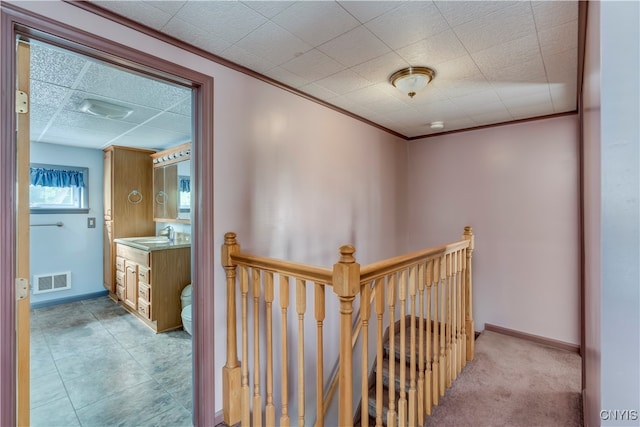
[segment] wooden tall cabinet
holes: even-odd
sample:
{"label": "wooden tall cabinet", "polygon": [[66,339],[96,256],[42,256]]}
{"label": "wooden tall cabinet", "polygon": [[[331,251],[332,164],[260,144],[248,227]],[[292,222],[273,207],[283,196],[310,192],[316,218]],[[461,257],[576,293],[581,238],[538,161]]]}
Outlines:
{"label": "wooden tall cabinet", "polygon": [[116,270],[115,266],[116,252],[116,246],[114,239],[124,237],[132,237],[151,236],[155,235],[155,224],[153,220],[153,181],[152,160],[150,156],[154,151],[115,146],[111,146],[104,149],[104,260],[104,285],[112,298],[117,299]]}

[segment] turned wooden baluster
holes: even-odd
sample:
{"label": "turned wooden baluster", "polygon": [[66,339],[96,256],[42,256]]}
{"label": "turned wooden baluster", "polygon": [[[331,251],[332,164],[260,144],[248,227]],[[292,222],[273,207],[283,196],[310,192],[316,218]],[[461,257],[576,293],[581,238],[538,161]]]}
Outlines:
{"label": "turned wooden baluster", "polygon": [[281,368],[282,376],[282,381],[281,385],[282,389],[282,411],[280,419],[280,427],[289,427],[290,421],[288,410],[288,355],[287,332],[288,328],[287,319],[287,315],[289,303],[289,277],[280,274],[280,290],[279,294],[281,310],[282,326],[281,354],[282,360]]}
{"label": "turned wooden baluster", "polygon": [[458,354],[458,341],[457,326],[458,328],[457,320],[458,316],[457,307],[457,300],[458,296],[457,291],[457,251],[451,254],[451,275],[450,279],[451,285],[451,363],[450,370],[451,384],[457,378],[457,368],[458,362],[457,358]]}
{"label": "turned wooden baluster", "polygon": [[229,232],[224,235],[225,241],[221,248],[221,254],[222,264],[226,272],[227,295],[227,346],[226,363],[223,369],[223,413],[225,424],[232,425],[240,421],[242,409],[240,405],[241,385],[241,370],[237,356],[236,317],[236,266],[231,257],[232,254],[239,252],[240,247],[237,243],[235,233]]}
{"label": "turned wooden baluster", "polygon": [[371,308],[370,303],[371,286],[369,282],[360,286],[360,311],[362,326],[361,330],[362,336],[361,369],[361,394],[362,398],[361,402],[361,427],[368,427],[369,423],[368,408],[368,348],[369,344],[368,329]]}
{"label": "turned wooden baluster", "polygon": [[324,392],[323,355],[323,322],[325,318],[325,286],[321,284],[315,283],[315,304],[314,308],[317,325],[317,356],[316,377],[317,375],[316,386],[317,426],[322,427],[324,424],[323,396]]}
{"label": "turned wooden baluster", "polygon": [[408,286],[409,290],[410,306],[410,361],[409,376],[410,382],[408,396],[408,426],[415,426],[417,421],[417,395],[416,354],[417,350],[416,345],[416,292],[417,288],[416,283],[416,266],[409,267],[409,279]]}
{"label": "turned wooden baluster", "polygon": [[266,392],[267,397],[265,411],[265,426],[275,426],[275,409],[273,401],[273,354],[272,305],[274,297],[274,292],[273,273],[268,271],[264,273],[265,286],[266,320],[267,355]]}
{"label": "turned wooden baluster", "polygon": [[376,427],[383,427],[383,420],[382,416],[383,412],[383,362],[384,358],[383,349],[383,327],[384,329],[383,319],[385,307],[384,304],[384,281],[378,278],[375,282],[375,307],[377,318],[377,334],[376,349],[377,353],[376,380]]}
{"label": "turned wooden baluster", "polygon": [[306,282],[301,279],[296,279],[296,309],[298,317],[298,426],[304,426],[305,406],[304,379],[304,315],[306,311]]}
{"label": "turned wooden baluster", "polygon": [[439,314],[440,310],[440,271],[442,258],[440,257],[433,261],[433,275],[434,291],[433,306],[434,310],[433,321],[433,360],[432,364],[433,378],[433,401],[434,405],[439,405],[440,389],[440,350],[439,352],[440,336],[439,334],[440,326]]}
{"label": "turned wooden baluster", "polygon": [[466,225],[462,239],[470,241],[466,256],[465,287],[465,317],[467,336],[466,359],[469,361],[473,360],[474,356],[475,341],[474,340],[474,322],[472,312],[472,254],[474,247],[474,236],[472,231],[472,227]]}
{"label": "turned wooden baluster", "polygon": [[340,299],[340,357],[339,380],[339,404],[338,425],[347,427],[353,425],[353,382],[352,378],[353,370],[352,337],[353,309],[353,302],[360,286],[360,266],[354,259],[355,247],[348,245],[340,247],[340,259],[333,267],[333,289]]}
{"label": "turned wooden baluster", "polygon": [[461,251],[461,271],[460,275],[461,285],[460,283],[461,289],[460,295],[461,303],[461,311],[460,315],[461,321],[461,365],[462,367],[466,366],[467,359],[466,355],[467,341],[467,335],[465,317],[466,296],[465,287],[466,258],[467,249],[466,248]]}
{"label": "turned wooden baluster", "polygon": [[456,338],[457,348],[457,353],[456,358],[457,364],[456,369],[457,373],[461,372],[463,355],[463,336],[462,331],[463,327],[462,298],[462,255],[463,251],[461,250],[456,252],[457,257],[456,282],[457,287],[456,290],[456,302],[457,306],[456,311],[457,315],[456,318],[456,330],[457,334]]}
{"label": "turned wooden baluster", "polygon": [[447,254],[445,257],[446,263],[446,275],[445,279],[446,295],[445,305],[446,303],[445,333],[446,340],[445,343],[445,359],[446,363],[445,368],[445,387],[448,388],[451,386],[451,324],[452,315],[451,308],[452,303],[451,292],[451,254]]}
{"label": "turned wooden baluster", "polygon": [[388,400],[387,425],[390,427],[395,427],[396,423],[396,419],[395,380],[395,321],[396,281],[396,277],[395,273],[388,276],[388,295],[389,317],[389,360],[389,373]]}
{"label": "turned wooden baluster", "polygon": [[431,308],[432,304],[432,300],[431,296],[433,279],[433,260],[428,260],[426,267],[426,312],[425,319],[426,329],[425,333],[426,337],[426,362],[425,385],[425,413],[430,416],[432,412],[432,406],[434,402],[433,383],[432,360],[432,348],[433,338],[431,324],[432,326],[432,312]]}
{"label": "turned wooden baluster", "polygon": [[252,285],[254,305],[253,314],[254,324],[254,328],[253,332],[254,336],[254,372],[253,376],[254,382],[254,388],[252,412],[253,414],[253,427],[260,427],[262,424],[262,399],[260,393],[260,371],[259,324],[259,300],[261,293],[261,289],[260,278],[261,274],[260,270],[253,268],[252,271]]}
{"label": "turned wooden baluster", "polygon": [[243,427],[250,427],[250,393],[248,369],[249,362],[248,349],[248,303],[249,281],[249,269],[243,265],[240,269],[241,306],[242,326],[242,360],[244,361],[241,365],[242,369],[241,416],[241,423]]}
{"label": "turned wooden baluster", "polygon": [[424,309],[425,270],[426,266],[423,262],[418,268],[418,298],[419,302],[418,331],[418,374],[417,397],[417,421],[418,425],[424,425],[425,416],[425,390],[424,392],[425,374],[424,335],[424,325],[426,321],[426,317]]}
{"label": "turned wooden baluster", "polygon": [[407,420],[407,407],[406,384],[406,299],[406,295],[407,291],[406,286],[406,270],[404,269],[400,272],[398,284],[398,294],[400,309],[400,383],[398,407],[398,411],[399,427],[405,427]]}
{"label": "turned wooden baluster", "polygon": [[439,280],[440,296],[440,307],[439,332],[440,343],[439,366],[439,392],[441,397],[445,395],[446,376],[445,372],[446,368],[446,329],[445,331],[446,323],[446,303],[447,297],[446,274],[446,256],[440,256],[440,276]]}

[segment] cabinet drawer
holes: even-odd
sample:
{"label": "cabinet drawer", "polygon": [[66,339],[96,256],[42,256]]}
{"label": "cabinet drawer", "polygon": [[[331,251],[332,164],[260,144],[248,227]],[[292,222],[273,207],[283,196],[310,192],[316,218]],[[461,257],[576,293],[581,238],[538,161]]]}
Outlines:
{"label": "cabinet drawer", "polygon": [[143,300],[148,303],[152,302],[151,301],[151,288],[147,284],[140,282],[139,281],[138,288],[138,298]]}
{"label": "cabinet drawer", "polygon": [[116,293],[118,300],[124,301],[125,297],[125,287],[123,286],[118,285],[116,288]]}
{"label": "cabinet drawer", "polygon": [[150,269],[141,266],[138,273],[139,281],[140,282],[147,284],[151,284],[150,281]]}
{"label": "cabinet drawer", "polygon": [[120,271],[124,271],[124,265],[125,261],[123,257],[117,256],[116,259],[116,270]]}
{"label": "cabinet drawer", "polygon": [[120,244],[117,244],[117,255],[131,261],[139,264],[146,267],[149,267],[149,252],[135,248]]}
{"label": "cabinet drawer", "polygon": [[125,275],[124,271],[122,271],[118,270],[117,272],[116,270],[116,283],[118,287],[124,287],[124,275]]}
{"label": "cabinet drawer", "polygon": [[151,305],[147,302],[139,298],[138,303],[138,313],[148,320],[151,320]]}

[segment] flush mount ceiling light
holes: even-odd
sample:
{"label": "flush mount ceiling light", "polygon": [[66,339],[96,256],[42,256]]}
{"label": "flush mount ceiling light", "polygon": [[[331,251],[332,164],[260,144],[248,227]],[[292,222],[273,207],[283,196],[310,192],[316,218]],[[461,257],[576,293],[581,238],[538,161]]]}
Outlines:
{"label": "flush mount ceiling light", "polygon": [[444,124],[443,121],[435,121],[430,124],[430,128],[434,130],[440,130],[444,128]]}
{"label": "flush mount ceiling light", "polygon": [[407,67],[409,68],[401,69],[390,76],[389,80],[391,84],[402,92],[413,98],[417,92],[427,86],[435,76],[435,72],[433,69],[426,67]]}
{"label": "flush mount ceiling light", "polygon": [[79,107],[79,111],[105,118],[114,119],[123,119],[129,116],[133,111],[133,109],[104,101],[92,99],[85,99]]}

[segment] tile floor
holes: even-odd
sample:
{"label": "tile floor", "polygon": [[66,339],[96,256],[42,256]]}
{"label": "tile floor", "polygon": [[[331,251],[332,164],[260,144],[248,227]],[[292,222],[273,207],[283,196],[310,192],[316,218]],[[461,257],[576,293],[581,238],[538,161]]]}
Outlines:
{"label": "tile floor", "polygon": [[82,426],[192,426],[192,348],[190,335],[181,330],[156,334],[107,296],[83,301],[31,310],[31,426],[61,427]]}

